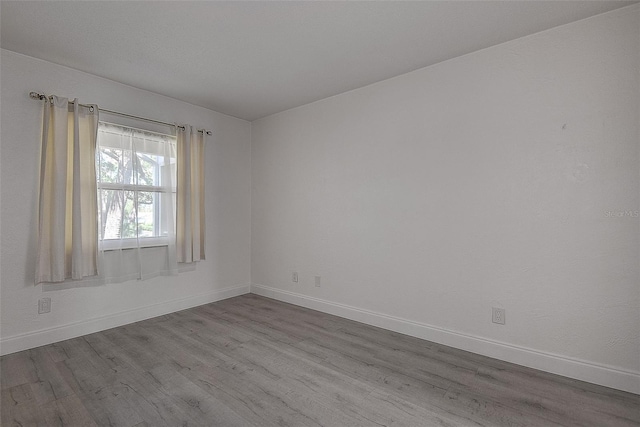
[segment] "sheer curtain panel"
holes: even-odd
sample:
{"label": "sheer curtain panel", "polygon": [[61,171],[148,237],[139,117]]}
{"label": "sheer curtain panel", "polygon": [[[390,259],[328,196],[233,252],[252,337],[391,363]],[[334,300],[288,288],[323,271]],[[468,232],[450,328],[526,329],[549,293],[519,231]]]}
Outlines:
{"label": "sheer curtain panel", "polygon": [[36,284],[46,282],[61,282],[67,279],[80,279],[98,274],[98,252],[96,174],[95,163],[98,114],[97,106],[81,106],[76,99],[70,103],[68,99],[53,96],[44,103],[39,190],[37,260],[36,271]]}
{"label": "sheer curtain panel", "polygon": [[137,279],[142,280],[161,275],[177,275],[175,224],[176,137],[172,136],[104,122],[100,122],[98,134],[98,210],[101,283],[114,283]]}
{"label": "sheer curtain panel", "polygon": [[205,132],[199,132],[191,126],[187,125],[183,127],[177,127],[177,222],[176,230],[177,244],[177,260],[181,263],[191,263],[205,259],[205,215],[204,192],[204,160]]}

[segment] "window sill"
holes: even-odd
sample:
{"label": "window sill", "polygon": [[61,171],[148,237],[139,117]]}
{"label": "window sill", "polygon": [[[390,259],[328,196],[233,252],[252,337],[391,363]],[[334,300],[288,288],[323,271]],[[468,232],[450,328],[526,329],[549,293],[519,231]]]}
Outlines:
{"label": "window sill", "polygon": [[131,250],[141,248],[139,249],[158,247],[165,247],[169,246],[169,238],[145,238],[143,239],[139,239],[105,240],[99,242],[99,247],[101,251]]}

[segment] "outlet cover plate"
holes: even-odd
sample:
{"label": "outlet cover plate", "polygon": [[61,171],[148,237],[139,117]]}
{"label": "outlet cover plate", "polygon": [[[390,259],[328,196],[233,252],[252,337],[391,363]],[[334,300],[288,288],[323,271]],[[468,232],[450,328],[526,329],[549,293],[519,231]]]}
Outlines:
{"label": "outlet cover plate", "polygon": [[298,273],[296,272],[292,272],[292,282],[293,282],[297,283],[298,281]]}
{"label": "outlet cover plate", "polygon": [[505,323],[505,310],[506,309],[493,307],[492,310],[492,322],[497,324],[501,324],[504,325]]}
{"label": "outlet cover plate", "polygon": [[38,302],[38,313],[40,314],[49,313],[51,310],[51,298],[41,298]]}

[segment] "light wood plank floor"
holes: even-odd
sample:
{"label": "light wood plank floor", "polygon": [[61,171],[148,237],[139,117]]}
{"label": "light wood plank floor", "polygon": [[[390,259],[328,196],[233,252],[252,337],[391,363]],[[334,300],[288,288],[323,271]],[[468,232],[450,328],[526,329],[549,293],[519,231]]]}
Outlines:
{"label": "light wood plank floor", "polygon": [[640,425],[640,396],[561,377],[466,352],[254,295],[246,295],[137,323],[1,357],[2,426],[318,426],[617,426]]}

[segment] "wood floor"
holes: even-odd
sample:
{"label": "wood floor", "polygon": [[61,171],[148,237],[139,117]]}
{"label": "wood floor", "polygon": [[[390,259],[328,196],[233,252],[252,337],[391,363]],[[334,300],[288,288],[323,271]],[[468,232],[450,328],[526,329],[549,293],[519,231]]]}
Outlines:
{"label": "wood floor", "polygon": [[246,295],[137,323],[1,357],[2,426],[272,426],[588,426],[640,426],[640,396],[536,371],[254,295]]}

